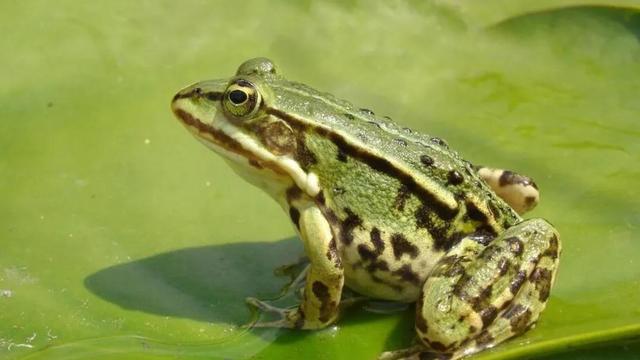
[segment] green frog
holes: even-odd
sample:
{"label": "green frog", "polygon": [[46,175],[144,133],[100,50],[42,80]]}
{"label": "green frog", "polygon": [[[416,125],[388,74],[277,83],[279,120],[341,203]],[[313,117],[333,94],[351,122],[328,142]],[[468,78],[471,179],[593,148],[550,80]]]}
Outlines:
{"label": "green frog", "polygon": [[544,219],[523,219],[520,215],[534,207],[539,199],[538,188],[530,178],[514,172],[473,165],[451,149],[445,140],[400,126],[387,117],[283,77],[273,62],[263,57],[245,61],[230,79],[201,81],[176,93],[171,105],[173,113],[196,139],[224,158],[239,175],[265,191],[278,202],[288,215],[304,246],[309,261],[301,303],[296,308],[280,309],[251,297],[247,301],[263,310],[276,313],[277,319],[255,325],[301,329],[321,329],[337,321],[341,308],[341,297],[345,286],[367,297],[415,304],[415,330],[419,341],[412,348],[382,353],[382,359],[419,358],[429,353],[442,358],[459,358],[493,346],[525,331],[536,323],[547,302],[557,269],[561,247],[557,230]]}

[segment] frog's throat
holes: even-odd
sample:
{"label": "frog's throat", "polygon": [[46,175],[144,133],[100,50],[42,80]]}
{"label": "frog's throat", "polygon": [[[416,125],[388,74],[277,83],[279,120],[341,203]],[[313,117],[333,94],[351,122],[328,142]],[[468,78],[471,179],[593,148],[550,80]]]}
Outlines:
{"label": "frog's throat", "polygon": [[253,138],[243,132],[229,121],[221,112],[217,112],[214,121],[215,127],[202,121],[192,114],[178,107],[174,107],[174,113],[194,136],[207,147],[217,152],[227,159],[240,164],[248,161],[248,165],[261,169],[266,168],[281,176],[288,176],[302,190],[309,196],[314,197],[321,191],[318,176],[312,172],[307,173],[301,167],[298,162],[286,155],[280,156],[275,155],[267,150]]}

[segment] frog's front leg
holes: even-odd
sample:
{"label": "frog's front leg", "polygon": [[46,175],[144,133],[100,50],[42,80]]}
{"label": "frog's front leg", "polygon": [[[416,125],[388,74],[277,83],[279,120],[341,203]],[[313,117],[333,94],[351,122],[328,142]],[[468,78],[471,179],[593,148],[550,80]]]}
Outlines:
{"label": "frog's front leg", "polygon": [[479,176],[491,187],[493,191],[513,208],[517,213],[522,214],[535,208],[539,201],[539,191],[537,186],[531,178],[508,170],[497,169],[481,166],[476,166],[475,168]]}
{"label": "frog's front leg", "polygon": [[535,323],[546,304],[556,273],[560,248],[558,232],[543,219],[530,219],[522,222],[508,229],[485,247],[486,239],[472,235],[465,238],[439,261],[427,280],[417,306],[416,330],[423,343],[436,352],[452,354],[454,358],[474,353],[522,333]]}
{"label": "frog's front leg", "polygon": [[305,286],[302,303],[295,309],[278,309],[255,299],[247,299],[250,303],[266,311],[279,313],[282,317],[280,320],[268,323],[257,324],[254,326],[284,327],[288,328],[317,329],[325,327],[336,320],[344,282],[343,268],[339,256],[331,227],[319,209],[315,204],[309,202],[303,205],[292,206],[290,212],[292,219],[296,224],[304,244],[305,252],[309,259],[310,265],[306,277]]}

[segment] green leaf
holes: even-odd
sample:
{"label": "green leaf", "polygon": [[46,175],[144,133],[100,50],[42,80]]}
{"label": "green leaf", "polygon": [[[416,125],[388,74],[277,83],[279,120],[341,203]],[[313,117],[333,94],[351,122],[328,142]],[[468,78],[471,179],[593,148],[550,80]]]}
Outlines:
{"label": "green leaf", "polygon": [[8,359],[79,359],[248,358],[371,359],[382,351],[408,346],[413,336],[411,310],[381,316],[355,307],[334,328],[313,332],[243,329],[254,316],[244,304],[244,297],[276,298],[288,279],[272,275],[273,268],[296,261],[303,251],[286,217],[268,197],[234,175],[223,161],[193,140],[171,116],[168,101],[180,87],[201,79],[228,77],[245,58],[271,56],[287,76],[393,117],[400,123],[442,137],[473,162],[515,169],[535,178],[542,191],[542,203],[530,216],[547,218],[560,230],[564,249],[558,281],[538,326],[523,336],[478,355],[477,359],[518,358],[613,342],[610,348],[566,355],[584,357],[610,353],[629,358],[637,351],[640,331],[640,186],[640,100],[640,19],[637,2],[517,1],[352,2],[220,1],[91,2],[5,1],[0,7],[1,56],[0,131],[0,357]]}

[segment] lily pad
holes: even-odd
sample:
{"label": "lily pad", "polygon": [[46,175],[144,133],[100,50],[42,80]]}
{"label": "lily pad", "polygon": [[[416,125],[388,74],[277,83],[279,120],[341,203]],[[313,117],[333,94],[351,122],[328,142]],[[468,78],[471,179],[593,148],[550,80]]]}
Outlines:
{"label": "lily pad", "polygon": [[539,325],[525,335],[474,357],[479,360],[530,357],[613,342],[616,346],[579,354],[613,353],[631,358],[640,332],[640,186],[640,129],[637,124],[640,113],[640,16],[634,1],[561,2],[486,1],[482,7],[473,1],[314,2],[260,1],[233,2],[93,2],[33,0],[0,4],[1,86],[0,104],[0,357],[8,359],[80,359],[247,358],[370,359],[383,351],[407,346],[413,337],[411,309],[383,315],[355,307],[337,325],[323,331],[249,330],[241,327],[255,316],[244,304],[244,297],[275,298],[289,279],[273,275],[273,268],[296,261],[303,251],[285,214],[264,194],[236,177],[220,159],[193,140],[171,116],[168,102],[179,88],[198,79],[229,77],[246,57],[267,56],[276,61],[285,75],[387,115],[406,125],[444,138],[472,162],[515,169],[535,178],[542,191],[541,205],[529,216],[546,218],[560,230],[564,248],[558,280]]}

